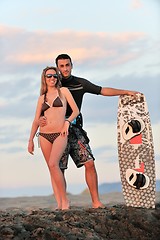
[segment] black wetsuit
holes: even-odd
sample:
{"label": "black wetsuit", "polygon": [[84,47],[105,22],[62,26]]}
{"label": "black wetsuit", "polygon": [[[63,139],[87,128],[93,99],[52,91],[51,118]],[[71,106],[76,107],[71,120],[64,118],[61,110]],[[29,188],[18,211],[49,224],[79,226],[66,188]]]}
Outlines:
{"label": "black wetsuit", "polygon": [[[69,154],[78,168],[84,165],[86,161],[94,160],[94,157],[92,153],[91,149],[89,145],[89,138],[87,137],[87,133],[82,129],[83,123],[81,113],[76,119],[76,123],[72,123],[72,124],[69,130],[68,143],[65,151],[60,161],[60,168],[62,169],[66,169],[68,164],[68,160]],[[86,79],[73,76],[71,76],[67,79],[62,79],[62,86],[68,88],[70,91],[80,111],[82,105],[83,97],[85,93],[97,94],[98,95],[101,91],[101,87],[92,83]],[[69,105],[67,107],[66,117],[70,116],[72,111]]]}
{"label": "black wetsuit", "polygon": [[[98,94],[96,95],[100,94],[101,90],[101,87],[92,83],[89,81],[83,78],[78,77],[74,76],[71,75],[70,77],[66,79],[62,79],[62,85],[63,87],[67,87],[70,91],[79,109],[80,112],[81,110],[81,109],[83,98],[83,96],[85,93]],[[67,106],[67,111],[66,115],[69,116],[71,115],[71,111],[70,106]]]}

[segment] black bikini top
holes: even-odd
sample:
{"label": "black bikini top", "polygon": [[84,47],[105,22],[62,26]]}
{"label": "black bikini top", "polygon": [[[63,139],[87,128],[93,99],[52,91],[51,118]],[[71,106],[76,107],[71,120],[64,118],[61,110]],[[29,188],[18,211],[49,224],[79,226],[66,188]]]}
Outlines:
{"label": "black bikini top", "polygon": [[56,97],[52,104],[53,105],[49,105],[49,104],[46,100],[46,93],[44,96],[44,103],[42,104],[41,115],[42,116],[44,116],[44,112],[48,109],[52,107],[63,107],[62,101],[61,100],[59,96]]}

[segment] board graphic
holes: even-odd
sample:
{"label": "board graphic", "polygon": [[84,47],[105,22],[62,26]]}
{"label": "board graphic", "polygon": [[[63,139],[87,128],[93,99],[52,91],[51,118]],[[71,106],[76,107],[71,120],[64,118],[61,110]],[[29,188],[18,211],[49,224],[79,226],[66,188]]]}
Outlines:
{"label": "board graphic", "polygon": [[155,208],[155,195],[156,183],[155,168],[154,149],[152,131],[148,109],[145,97],[142,93],[138,93],[135,98],[132,96],[124,95],[119,97],[118,105],[117,128],[118,154],[121,180],[124,199],[127,206],[147,208]]}

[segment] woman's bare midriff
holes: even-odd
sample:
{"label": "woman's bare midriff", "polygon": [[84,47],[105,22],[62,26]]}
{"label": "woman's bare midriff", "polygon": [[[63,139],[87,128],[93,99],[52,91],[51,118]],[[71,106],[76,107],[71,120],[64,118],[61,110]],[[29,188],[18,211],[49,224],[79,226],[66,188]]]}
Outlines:
{"label": "woman's bare midriff", "polygon": [[60,107],[56,108],[52,108],[48,109],[45,113],[45,116],[47,120],[47,125],[43,127],[40,127],[40,132],[47,133],[55,133],[60,132],[65,122],[65,112],[66,112],[64,108],[65,107]]}

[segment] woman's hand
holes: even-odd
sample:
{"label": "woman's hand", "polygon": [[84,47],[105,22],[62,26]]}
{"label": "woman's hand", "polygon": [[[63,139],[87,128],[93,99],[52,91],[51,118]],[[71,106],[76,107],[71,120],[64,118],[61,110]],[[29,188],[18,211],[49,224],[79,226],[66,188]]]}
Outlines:
{"label": "woman's hand", "polygon": [[61,136],[68,136],[68,130],[70,125],[69,121],[65,121],[64,124],[64,125],[61,131]]}
{"label": "woman's hand", "polygon": [[34,153],[33,154],[34,150],[34,144],[33,140],[29,140],[28,145],[28,152],[33,155]]}

